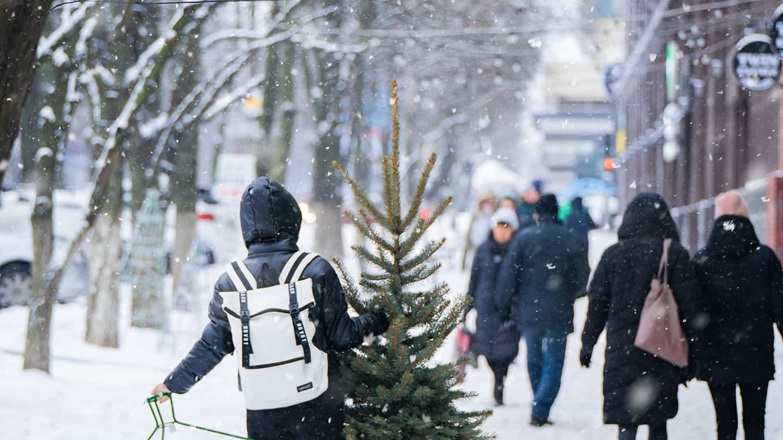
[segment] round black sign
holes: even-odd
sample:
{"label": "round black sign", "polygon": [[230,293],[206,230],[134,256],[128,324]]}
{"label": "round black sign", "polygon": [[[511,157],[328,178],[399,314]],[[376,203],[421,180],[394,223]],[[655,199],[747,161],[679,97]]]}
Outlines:
{"label": "round black sign", "polygon": [[769,37],[761,34],[753,34],[743,38],[737,43],[734,58],[734,72],[739,82],[743,88],[756,91],[767,90],[777,84],[780,73],[780,59],[773,47]]}
{"label": "round black sign", "polygon": [[769,33],[772,45],[779,56],[783,58],[783,4],[781,4],[775,11],[772,18],[772,22]]}

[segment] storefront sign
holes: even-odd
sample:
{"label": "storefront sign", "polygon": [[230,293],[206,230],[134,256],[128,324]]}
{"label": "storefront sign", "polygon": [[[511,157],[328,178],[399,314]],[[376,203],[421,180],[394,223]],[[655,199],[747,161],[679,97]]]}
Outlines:
{"label": "storefront sign", "polygon": [[772,22],[769,35],[773,46],[779,57],[783,58],[783,4],[776,9],[773,15]]}
{"label": "storefront sign", "polygon": [[754,33],[743,38],[737,43],[734,59],[734,72],[741,86],[746,89],[756,91],[767,90],[777,84],[780,73],[780,60],[768,36]]}

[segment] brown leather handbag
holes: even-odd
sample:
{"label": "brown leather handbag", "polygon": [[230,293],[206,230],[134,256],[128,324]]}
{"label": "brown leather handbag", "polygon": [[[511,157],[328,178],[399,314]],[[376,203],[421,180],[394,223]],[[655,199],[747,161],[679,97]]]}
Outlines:
{"label": "brown leather handbag", "polygon": [[688,343],[683,331],[677,304],[672,291],[668,283],[668,258],[669,250],[672,240],[668,237],[663,244],[663,251],[660,262],[657,276],[653,279],[642,310],[638,330],[634,344],[637,348],[661,358],[676,366],[683,368],[688,367]]}

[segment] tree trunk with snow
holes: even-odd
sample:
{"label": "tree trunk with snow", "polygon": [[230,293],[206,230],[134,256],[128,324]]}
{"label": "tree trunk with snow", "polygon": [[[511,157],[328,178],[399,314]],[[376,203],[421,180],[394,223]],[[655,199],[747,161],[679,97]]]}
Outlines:
{"label": "tree trunk with snow", "polygon": [[[189,300],[194,292],[183,292],[183,285],[181,276],[184,264],[196,264],[189,261],[196,233],[196,206],[198,198],[196,185],[197,177],[199,141],[198,130],[199,126],[197,121],[193,126],[182,129],[175,129],[173,154],[174,172],[172,177],[171,196],[177,210],[174,242],[171,261],[174,297]],[[178,76],[173,98],[174,102],[181,102],[199,82],[201,70],[201,61],[198,38],[201,26],[197,25],[189,36],[183,38],[181,71]]]}
{"label": "tree trunk with snow", "polygon": [[[264,69],[264,79],[262,112],[258,119],[261,130],[261,138],[256,148],[256,176],[269,176],[273,168],[273,163],[276,156],[272,136],[272,129],[276,111],[279,105],[278,92],[280,85],[280,59],[281,43],[271,45],[267,48]],[[271,8],[270,16],[274,16],[279,13],[279,7],[276,1]]]}
{"label": "tree trunk with snow", "polygon": [[[315,199],[314,206],[318,219],[316,230],[316,251],[330,258],[342,258],[342,196],[340,192],[341,182],[332,164],[340,159],[340,137],[338,132],[341,109],[341,91],[345,89],[341,85],[341,61],[331,53],[324,53],[319,58],[319,84],[321,88],[321,96],[315,104],[316,122],[319,133],[318,143],[315,147],[314,170],[313,174]],[[331,24],[337,29],[340,25],[339,11]]]}
{"label": "tree trunk with snow", "polygon": [[338,86],[340,62],[330,55],[326,55],[320,64],[321,76],[320,84],[323,88],[321,102],[316,104],[316,111],[317,123],[320,129],[318,145],[315,146],[314,170],[314,206],[318,220],[316,230],[316,251],[330,258],[342,258],[342,235],[341,226],[342,198],[339,191],[341,183],[332,165],[333,161],[340,161],[340,138],[337,132],[340,109],[340,103]]}
{"label": "tree trunk with snow", "polygon": [[5,0],[0,7],[0,98],[0,159],[0,184],[3,180],[14,142],[18,133],[20,116],[33,79],[37,47],[47,19],[52,0]]}
{"label": "tree trunk with snow", "polygon": [[120,306],[119,293],[120,281],[119,276],[121,251],[122,245],[120,233],[121,224],[119,218],[121,203],[121,173],[115,173],[110,184],[106,208],[97,216],[92,233],[90,258],[88,268],[87,324],[86,329],[85,341],[98,346],[119,348],[119,326]]}
{"label": "tree trunk with snow", "polygon": [[279,67],[280,71],[279,93],[280,107],[278,114],[279,131],[275,140],[274,158],[270,170],[270,177],[284,184],[287,165],[287,160],[290,153],[294,130],[295,117],[296,113],[294,103],[294,78],[293,71],[296,52],[296,48],[292,42],[280,42],[282,56]]}
{"label": "tree trunk with snow", "polygon": [[121,252],[121,241],[118,234],[114,232],[120,225],[116,217],[109,215],[99,215],[92,232],[92,249],[88,273],[89,287],[88,291],[87,322],[85,341],[99,346],[115,348],[119,347],[119,337],[118,324],[120,308],[119,299],[119,288],[118,265],[113,263],[117,261]]}
{"label": "tree trunk with snow", "polygon": [[23,366],[24,369],[36,369],[49,373],[50,355],[50,335],[53,306],[56,298],[57,286],[51,282],[50,264],[53,251],[54,239],[53,218],[52,220],[55,158],[51,149],[44,147],[39,150],[36,160],[36,198],[31,218],[33,233],[33,260],[30,307]]}

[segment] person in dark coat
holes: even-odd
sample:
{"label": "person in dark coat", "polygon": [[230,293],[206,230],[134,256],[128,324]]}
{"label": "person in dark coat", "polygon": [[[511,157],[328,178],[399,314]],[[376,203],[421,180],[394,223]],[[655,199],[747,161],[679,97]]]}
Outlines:
{"label": "person in dark coat", "polygon": [[498,309],[503,319],[514,319],[526,342],[528,371],[534,395],[534,399],[530,423],[534,426],[550,424],[549,417],[550,411],[559,390],[565,355],[567,335],[573,331],[573,304],[576,297],[585,287],[589,274],[589,267],[586,255],[579,240],[571,234],[557,218],[558,208],[556,197],[550,193],[542,196],[535,206],[536,225],[520,231],[513,240],[498,275]]}
{"label": "person in dark coat", "polygon": [[581,197],[575,197],[571,203],[571,211],[566,221],[566,228],[576,236],[582,243],[586,252],[589,250],[589,232],[594,229],[596,229],[596,225],[590,215],[585,208]]}
{"label": "person in dark coat", "polygon": [[520,227],[516,212],[507,208],[501,208],[496,211],[492,218],[494,226],[487,240],[479,246],[473,262],[469,284],[468,295],[473,298],[473,306],[477,312],[476,330],[471,348],[474,353],[485,357],[494,375],[494,398],[496,405],[503,405],[504,381],[510,365],[518,354],[520,334],[512,321],[504,321],[498,312],[496,304],[496,282],[500,267],[514,233]]}
{"label": "person in dark coat", "polygon": [[[323,394],[312,400],[284,408],[264,410],[247,410],[247,424],[248,436],[257,440],[288,438],[297,440],[314,439],[330,440],[343,438],[342,434],[345,414],[343,393],[339,384],[339,368],[336,353],[358,346],[369,334],[382,334],[388,327],[388,320],[383,314],[371,312],[352,319],[347,313],[347,304],[340,282],[330,263],[318,256],[305,269],[301,278],[312,278],[315,303],[309,315],[316,323],[316,332],[312,340],[316,347],[328,354],[329,387]],[[302,219],[301,212],[295,199],[281,184],[267,177],[261,177],[250,183],[242,197],[240,211],[242,234],[249,253],[244,263],[262,287],[267,276],[261,277],[262,267],[276,281],[291,255],[298,251],[297,242]],[[215,291],[209,306],[209,322],[203,331],[202,335],[179,365],[159,384],[151,391],[153,395],[168,392],[184,394],[207,374],[227,355],[235,351],[227,314],[222,308],[221,292],[237,290],[227,274],[223,272],[215,286]],[[253,393],[253,389],[242,389],[246,393]]]}
{"label": "person in dark coat", "polygon": [[716,218],[706,246],[694,256],[697,275],[703,290],[710,321],[704,333],[698,358],[701,367],[697,371],[697,377],[708,382],[716,413],[718,440],[736,440],[738,424],[736,401],[736,387],[741,390],[744,433],[747,440],[764,440],[766,398],[768,383],[773,377],[775,369],[773,356],[774,324],[783,325],[783,273],[780,262],[772,249],[760,243],[748,215],[747,207],[738,192],[731,191],[716,198]]}
{"label": "person in dark coat", "polygon": [[607,328],[603,390],[604,399],[603,410],[603,423],[619,425],[619,440],[634,439],[639,425],[649,425],[649,439],[660,440],[667,438],[666,422],[677,414],[678,408],[677,392],[679,384],[687,378],[685,370],[641,350],[634,346],[642,308],[654,277],[657,273],[665,238],[673,239],[668,258],[668,280],[679,309],[679,313],[686,336],[693,340],[706,323],[703,301],[693,264],[688,253],[679,242],[678,231],[663,197],[652,193],[643,193],[636,196],[629,204],[618,232],[619,241],[604,252],[594,274],[588,290],[589,305],[587,319],[583,330],[580,363],[589,368],[593,349],[603,329]]}

